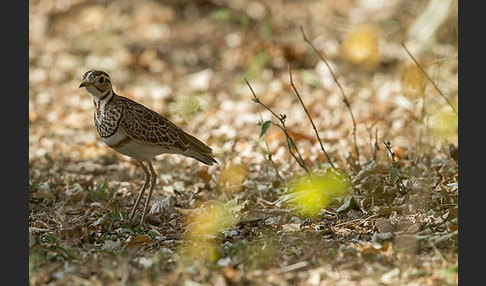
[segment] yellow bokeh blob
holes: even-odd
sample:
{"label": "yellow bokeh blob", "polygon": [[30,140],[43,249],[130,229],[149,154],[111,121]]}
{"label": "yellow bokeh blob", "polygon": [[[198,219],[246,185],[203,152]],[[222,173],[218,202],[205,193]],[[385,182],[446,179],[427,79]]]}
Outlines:
{"label": "yellow bokeh blob", "polygon": [[380,61],[381,57],[378,40],[377,30],[374,26],[365,24],[359,24],[349,30],[341,46],[341,50],[345,58],[352,63],[361,66],[366,69],[373,70]]}
{"label": "yellow bokeh blob", "polygon": [[188,216],[188,221],[189,233],[191,234],[191,238],[199,239],[208,235],[215,235],[225,228],[229,227],[235,224],[239,217],[239,209],[243,207],[237,204],[236,199],[224,203],[215,201],[205,206],[195,210],[195,212]]}
{"label": "yellow bokeh blob", "polygon": [[347,195],[351,184],[348,176],[340,170],[327,169],[324,171],[312,173],[310,180],[308,176],[304,176],[296,179],[289,188],[292,195],[289,203],[295,206],[305,215],[311,217],[316,215],[323,209],[329,206],[333,199]]}
{"label": "yellow bokeh blob", "polygon": [[236,192],[240,191],[243,185],[243,183],[247,176],[248,172],[248,167],[244,164],[238,164],[230,163],[222,169],[219,177],[217,183],[220,188],[227,193]]}
{"label": "yellow bokeh blob", "polygon": [[412,98],[418,98],[423,96],[426,84],[426,78],[422,71],[414,64],[411,63],[402,68],[400,72],[401,77],[401,81],[402,91],[406,97]]}
{"label": "yellow bokeh blob", "polygon": [[457,137],[458,131],[458,116],[448,107],[441,110],[436,114],[432,116],[431,123],[431,128],[435,136],[440,139],[446,139],[450,140],[455,137]]}
{"label": "yellow bokeh blob", "polygon": [[187,244],[179,249],[179,252],[185,261],[191,263],[195,260],[202,262],[215,262],[221,257],[221,250],[219,244],[214,241],[214,237],[218,235],[222,231],[235,225],[239,220],[240,211],[245,206],[239,203],[234,199],[224,203],[219,201],[212,201],[199,208],[193,210],[188,214],[187,235],[186,240]]}

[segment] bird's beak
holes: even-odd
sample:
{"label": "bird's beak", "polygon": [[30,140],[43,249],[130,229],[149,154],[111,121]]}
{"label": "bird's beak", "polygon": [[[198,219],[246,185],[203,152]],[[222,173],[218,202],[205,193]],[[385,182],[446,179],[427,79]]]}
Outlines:
{"label": "bird's beak", "polygon": [[83,82],[79,85],[79,88],[85,87],[91,84],[88,83],[90,82],[85,82],[87,81]]}

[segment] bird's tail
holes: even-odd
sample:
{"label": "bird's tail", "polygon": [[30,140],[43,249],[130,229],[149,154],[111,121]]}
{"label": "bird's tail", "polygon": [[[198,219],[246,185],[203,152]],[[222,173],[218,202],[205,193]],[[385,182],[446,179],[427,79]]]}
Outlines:
{"label": "bird's tail", "polygon": [[184,153],[184,155],[191,157],[198,160],[203,163],[209,165],[218,164],[214,157],[212,155],[212,148],[211,148],[193,136],[188,134],[186,134],[186,136],[189,142],[189,147]]}

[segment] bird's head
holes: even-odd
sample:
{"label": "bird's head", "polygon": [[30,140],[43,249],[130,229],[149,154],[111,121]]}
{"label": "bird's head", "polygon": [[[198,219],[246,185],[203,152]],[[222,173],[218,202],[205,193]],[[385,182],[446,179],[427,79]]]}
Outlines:
{"label": "bird's head", "polygon": [[91,70],[86,72],[83,76],[83,82],[79,86],[79,88],[83,87],[87,88],[85,89],[94,96],[101,98],[103,97],[112,91],[112,86],[111,82],[110,77],[106,72],[97,70]]}

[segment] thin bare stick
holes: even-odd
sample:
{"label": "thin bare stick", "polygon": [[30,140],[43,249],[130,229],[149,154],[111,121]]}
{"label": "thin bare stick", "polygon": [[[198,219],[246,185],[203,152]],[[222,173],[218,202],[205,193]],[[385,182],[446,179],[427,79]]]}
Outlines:
{"label": "thin bare stick", "polygon": [[271,163],[276,173],[276,174],[280,181],[283,181],[283,179],[280,174],[277,166],[275,162],[272,158],[272,154],[271,154],[269,146],[267,140],[265,140],[265,143],[268,154],[268,159]]}
{"label": "thin bare stick", "polygon": [[[265,132],[264,137],[265,135],[265,142],[266,150],[268,154],[268,160],[273,166],[275,170],[276,174],[280,181],[283,181],[283,178],[280,176],[278,168],[275,162],[272,158],[272,154],[271,154],[269,145],[266,139],[267,136]],[[264,122],[262,116],[260,112],[260,122],[262,123]],[[267,174],[268,176],[268,171]]]}
{"label": "thin bare stick", "polygon": [[302,27],[301,25],[300,28],[304,41],[309,44],[314,51],[318,56],[325,64],[330,72],[342,95],[343,101],[349,111],[353,124],[353,131],[354,145],[356,156],[356,161],[359,167],[360,165],[360,157],[359,150],[357,146],[356,131],[356,122],[348,100],[341,85],[338,81],[337,78],[331,68],[326,59],[321,55],[317,49],[312,43],[306,36]]}
{"label": "thin bare stick", "polygon": [[427,78],[438,92],[446,101],[448,104],[452,109],[456,115],[457,116],[458,116],[458,112],[454,105],[452,104],[439,88],[437,85],[431,78],[423,68],[414,57],[403,42],[401,44],[406,51],[407,53],[412,59],[416,65]]}
{"label": "thin bare stick", "polygon": [[373,160],[376,161],[377,153],[377,152],[380,148],[378,144],[378,140],[377,137],[378,139],[377,135],[378,129],[377,127],[375,130],[375,140],[373,154]]}
{"label": "thin bare stick", "polygon": [[[387,142],[383,141],[383,142],[385,146],[389,153],[392,160],[391,165],[392,163],[392,168],[396,169],[397,173],[397,179],[395,183],[400,193],[402,192],[401,189],[400,182],[401,184],[401,177],[398,173],[398,167],[399,167],[398,163],[395,159],[396,154],[391,150],[391,144],[389,140],[385,141]],[[391,176],[391,173],[390,174]]]}
{"label": "thin bare stick", "polygon": [[[291,136],[288,134],[287,129],[285,123],[286,115],[282,114],[278,115],[270,108],[260,101],[260,100],[256,95],[253,89],[245,77],[244,79],[250,90],[253,96],[253,101],[259,104],[269,111],[270,113],[280,121],[281,125],[272,122],[275,126],[279,127],[283,132],[285,134],[286,138],[287,145],[289,152],[301,167],[305,170],[308,176],[311,177],[310,172],[295,143]],[[297,154],[297,155],[293,154],[292,147]]]}
{"label": "thin bare stick", "polygon": [[299,93],[295,86],[293,81],[292,72],[289,64],[288,63],[288,67],[290,79],[290,83],[296,95],[306,114],[309,119],[314,130],[319,143],[321,149],[325,155],[332,168],[335,169],[335,167],[326,151],[325,150],[318,132],[316,127]]}

